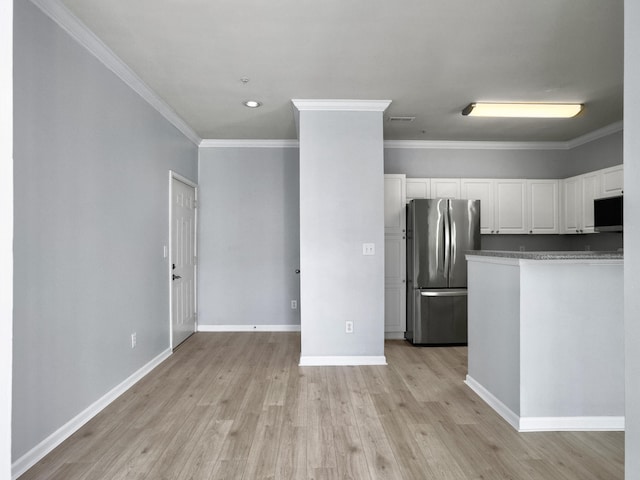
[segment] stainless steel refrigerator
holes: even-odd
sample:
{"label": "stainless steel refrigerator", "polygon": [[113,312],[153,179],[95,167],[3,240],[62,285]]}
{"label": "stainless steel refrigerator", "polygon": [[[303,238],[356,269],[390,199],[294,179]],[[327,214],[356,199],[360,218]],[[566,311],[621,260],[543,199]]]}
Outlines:
{"label": "stainless steel refrigerator", "polygon": [[413,199],[407,207],[407,330],[404,338],[416,345],[462,345],[467,343],[467,268],[465,254],[468,250],[480,250],[480,200],[426,199]]}

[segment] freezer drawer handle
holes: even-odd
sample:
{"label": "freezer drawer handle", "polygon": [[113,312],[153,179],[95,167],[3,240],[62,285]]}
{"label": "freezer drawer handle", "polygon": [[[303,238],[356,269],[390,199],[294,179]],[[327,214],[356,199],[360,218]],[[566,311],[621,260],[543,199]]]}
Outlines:
{"label": "freezer drawer handle", "polygon": [[467,296],[467,289],[455,289],[457,290],[437,291],[421,291],[420,294],[421,296],[430,297],[436,297],[459,296]]}

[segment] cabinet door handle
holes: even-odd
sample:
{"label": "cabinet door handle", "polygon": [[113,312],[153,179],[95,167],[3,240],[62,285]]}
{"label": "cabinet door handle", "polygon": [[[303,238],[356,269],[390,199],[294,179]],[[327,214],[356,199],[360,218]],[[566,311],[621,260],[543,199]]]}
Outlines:
{"label": "cabinet door handle", "polygon": [[531,230],[530,229],[529,234],[532,234],[534,232]]}

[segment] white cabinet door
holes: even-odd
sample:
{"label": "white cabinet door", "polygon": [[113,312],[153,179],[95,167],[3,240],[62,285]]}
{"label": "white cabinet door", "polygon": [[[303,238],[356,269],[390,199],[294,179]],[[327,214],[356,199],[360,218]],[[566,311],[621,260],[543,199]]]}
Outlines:
{"label": "white cabinet door", "polygon": [[556,180],[528,180],[527,185],[529,221],[529,233],[538,234],[555,234],[559,233],[559,212],[558,208],[559,202],[559,182]]}
{"label": "white cabinet door", "polygon": [[430,179],[426,178],[406,178],[406,199],[408,203],[412,199],[423,199],[430,198]]}
{"label": "white cabinet door", "polygon": [[481,234],[490,234],[495,233],[495,193],[494,189],[495,181],[491,179],[461,179],[461,198],[468,200],[480,200],[480,222]]}
{"label": "white cabinet door", "polygon": [[527,210],[526,180],[501,180],[495,180],[496,204],[496,233],[507,234],[524,234],[528,233],[527,226],[528,221]]}
{"label": "white cabinet door", "polygon": [[601,173],[597,171],[577,176],[568,178],[562,181],[562,225],[561,232],[567,234],[590,233],[594,232],[594,221],[593,200],[598,197],[601,190],[600,182],[601,178]]}
{"label": "white cabinet door", "polygon": [[405,207],[406,201],[405,178],[405,174],[384,174],[384,212],[385,232],[398,234],[403,233],[405,226]]}
{"label": "white cabinet door", "polygon": [[385,194],[385,246],[384,250],[385,260],[385,332],[389,332],[388,336],[392,338],[403,338],[406,322],[406,241],[405,227],[406,222],[405,211],[406,203],[405,174],[388,174],[384,176]]}
{"label": "white cabinet door", "polygon": [[406,327],[406,239],[404,234],[402,235],[385,235],[385,330],[387,338],[403,338]]}
{"label": "white cabinet door", "polygon": [[403,339],[406,328],[406,293],[405,289],[387,285],[385,288],[385,338],[392,339]]}
{"label": "white cabinet door", "polygon": [[433,178],[431,181],[431,198],[451,198],[460,199],[460,178]]}
{"label": "white cabinet door", "polygon": [[566,178],[562,181],[561,204],[561,233],[572,234],[578,233],[581,227],[582,209],[582,180],[580,176]]}
{"label": "white cabinet door", "polygon": [[582,180],[581,200],[582,208],[582,215],[580,221],[580,233],[592,233],[595,231],[594,226],[594,199],[600,197],[601,187],[601,180],[602,176],[600,172],[593,172],[579,176]]}
{"label": "white cabinet door", "polygon": [[601,188],[600,197],[608,197],[622,195],[623,191],[623,182],[624,178],[623,169],[623,165],[618,165],[618,166],[607,168],[599,171],[601,175]]}

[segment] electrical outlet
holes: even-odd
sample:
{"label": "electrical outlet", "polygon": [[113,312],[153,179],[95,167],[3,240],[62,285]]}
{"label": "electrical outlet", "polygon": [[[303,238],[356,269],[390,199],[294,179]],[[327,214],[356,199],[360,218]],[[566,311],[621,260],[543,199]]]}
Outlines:
{"label": "electrical outlet", "polygon": [[354,329],[353,321],[346,321],[345,324],[345,332],[349,334],[349,333],[353,333],[353,327]]}
{"label": "electrical outlet", "polygon": [[132,349],[136,347],[137,341],[137,336],[136,332],[135,332],[131,334],[131,347]]}
{"label": "electrical outlet", "polygon": [[291,309],[297,309],[297,300],[291,300]]}
{"label": "electrical outlet", "polygon": [[524,252],[525,250],[525,246],[521,246],[523,245],[519,246],[519,251]]}

